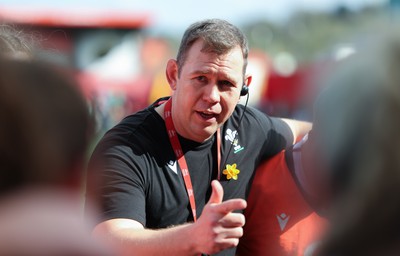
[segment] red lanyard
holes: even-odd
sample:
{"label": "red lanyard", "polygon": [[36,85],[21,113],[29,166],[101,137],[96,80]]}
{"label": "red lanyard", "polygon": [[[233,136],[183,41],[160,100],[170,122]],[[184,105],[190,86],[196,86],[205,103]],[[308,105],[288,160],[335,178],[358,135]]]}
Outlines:
{"label": "red lanyard", "polygon": [[[187,192],[188,195],[194,221],[197,220],[195,199],[194,194],[193,188],[188,167],[177,134],[172,118],[172,100],[170,99],[165,103],[164,115],[167,132],[169,136],[170,142],[174,151],[176,158],[178,161],[184,181]],[[220,130],[218,127],[217,134],[217,140],[218,176],[218,181],[220,177],[221,145]]]}

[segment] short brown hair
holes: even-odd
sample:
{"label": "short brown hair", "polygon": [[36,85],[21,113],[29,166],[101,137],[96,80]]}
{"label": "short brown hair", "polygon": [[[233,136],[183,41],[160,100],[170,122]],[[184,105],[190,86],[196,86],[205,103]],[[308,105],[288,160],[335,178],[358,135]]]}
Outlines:
{"label": "short brown hair", "polygon": [[203,49],[202,50],[206,52],[212,52],[220,55],[225,53],[237,46],[240,46],[243,54],[244,63],[243,70],[243,76],[245,73],[247,65],[248,52],[249,52],[247,40],[243,33],[235,26],[225,20],[215,19],[209,19],[197,22],[188,27],[183,36],[181,41],[177,56],[178,70],[179,75],[183,66],[187,56],[186,55],[192,45],[199,39],[204,41]]}

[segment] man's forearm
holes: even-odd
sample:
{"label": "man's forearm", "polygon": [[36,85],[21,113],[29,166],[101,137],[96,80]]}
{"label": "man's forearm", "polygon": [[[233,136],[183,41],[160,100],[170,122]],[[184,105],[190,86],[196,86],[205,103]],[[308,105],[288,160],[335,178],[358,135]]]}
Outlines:
{"label": "man's forearm", "polygon": [[145,229],[143,225],[137,221],[130,219],[111,219],[98,224],[94,229],[93,234],[106,242],[111,242],[111,246],[115,247],[119,255],[197,255],[201,253],[214,254],[226,249],[237,246],[239,239],[243,234],[242,228],[245,223],[244,215],[240,213],[235,213],[234,210],[242,210],[246,208],[246,202],[242,199],[232,199],[222,202],[223,196],[223,189],[221,185],[217,180],[211,182],[212,192],[209,200],[203,209],[202,214],[195,223],[189,223],[157,230]]}
{"label": "man's forearm", "polygon": [[164,229],[153,230],[149,229],[123,228],[107,228],[103,227],[94,231],[94,235],[108,241],[106,242],[111,242],[111,246],[117,250],[119,255],[195,255],[199,254],[197,247],[196,249],[195,240],[191,235],[191,224],[185,224]]}
{"label": "man's forearm", "polygon": [[282,119],[290,128],[292,130],[294,142],[293,140],[293,144],[294,143],[300,138],[302,137],[310,131],[312,127],[312,123],[304,121],[300,121],[291,119],[282,118]]}

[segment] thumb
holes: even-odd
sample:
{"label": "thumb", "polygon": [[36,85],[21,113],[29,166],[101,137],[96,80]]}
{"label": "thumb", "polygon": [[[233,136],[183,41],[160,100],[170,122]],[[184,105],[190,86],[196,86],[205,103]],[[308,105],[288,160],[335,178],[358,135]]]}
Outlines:
{"label": "thumb", "polygon": [[214,180],[213,180],[211,184],[212,190],[212,192],[210,198],[208,202],[209,204],[212,203],[216,203],[218,204],[222,202],[223,196],[224,193],[223,188],[219,182],[220,181]]}

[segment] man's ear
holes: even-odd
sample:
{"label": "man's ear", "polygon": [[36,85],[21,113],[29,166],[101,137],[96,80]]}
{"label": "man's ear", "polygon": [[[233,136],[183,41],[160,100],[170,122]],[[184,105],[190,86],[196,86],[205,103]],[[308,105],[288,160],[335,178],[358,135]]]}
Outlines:
{"label": "man's ear", "polygon": [[252,80],[252,76],[251,75],[247,75],[249,76],[246,76],[245,80],[245,84],[247,85],[248,88],[250,85]]}
{"label": "man's ear", "polygon": [[166,77],[172,91],[173,89],[173,92],[176,88],[177,81],[178,77],[178,68],[177,61],[173,59],[170,59],[167,64],[166,71]]}

